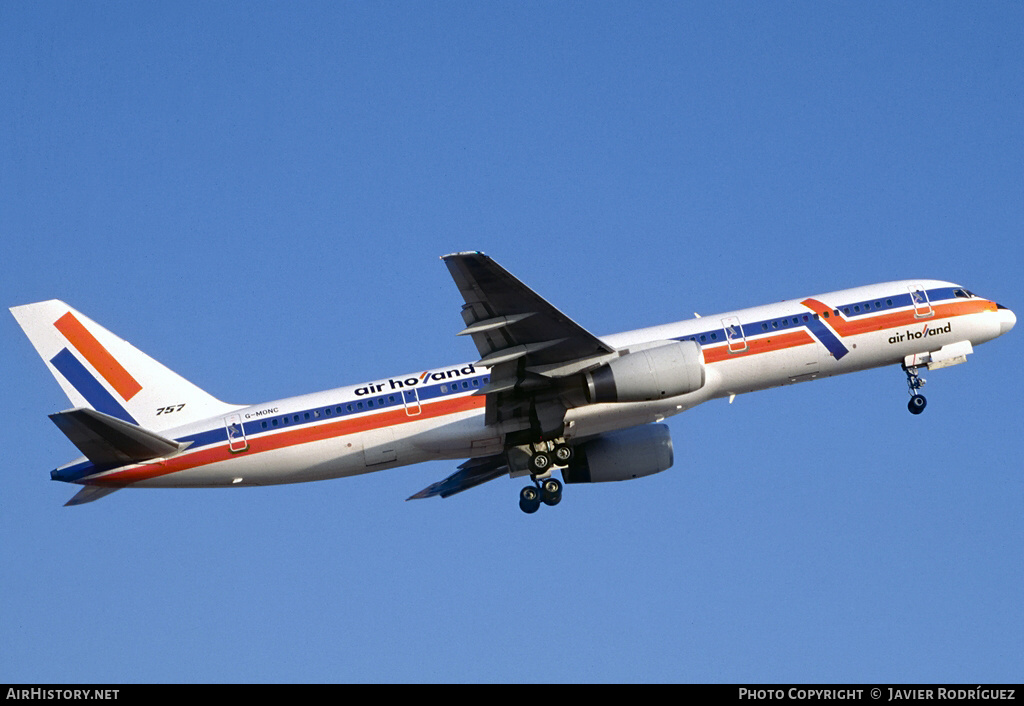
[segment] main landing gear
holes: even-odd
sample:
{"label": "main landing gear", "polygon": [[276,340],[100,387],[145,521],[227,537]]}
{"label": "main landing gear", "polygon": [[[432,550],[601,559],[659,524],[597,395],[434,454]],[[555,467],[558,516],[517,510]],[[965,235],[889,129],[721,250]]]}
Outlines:
{"label": "main landing gear", "polygon": [[561,501],[562,493],[562,483],[556,479],[550,477],[544,480],[534,479],[534,486],[526,486],[521,490],[519,504],[522,511],[528,514],[535,513],[539,508],[541,503],[551,506],[557,505]]}
{"label": "main landing gear", "polygon": [[542,503],[552,507],[561,502],[563,485],[550,474],[555,468],[567,466],[573,455],[573,449],[560,439],[532,445],[529,450],[530,455],[528,463],[533,485],[524,487],[520,494],[519,509],[528,514],[536,513]]}
{"label": "main landing gear", "polygon": [[920,393],[920,389],[925,385],[926,380],[919,375],[917,366],[911,367],[903,366],[907,376],[908,389],[911,398],[908,404],[908,408],[911,413],[917,415],[924,411],[927,402],[925,397]]}

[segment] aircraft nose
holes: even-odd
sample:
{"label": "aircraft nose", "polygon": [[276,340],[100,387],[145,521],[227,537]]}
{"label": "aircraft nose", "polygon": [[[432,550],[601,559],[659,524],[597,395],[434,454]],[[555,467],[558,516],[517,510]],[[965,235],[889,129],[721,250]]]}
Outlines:
{"label": "aircraft nose", "polygon": [[997,305],[997,309],[1000,319],[1000,335],[1005,334],[1013,328],[1016,322],[1016,316],[1011,310],[1001,305]]}

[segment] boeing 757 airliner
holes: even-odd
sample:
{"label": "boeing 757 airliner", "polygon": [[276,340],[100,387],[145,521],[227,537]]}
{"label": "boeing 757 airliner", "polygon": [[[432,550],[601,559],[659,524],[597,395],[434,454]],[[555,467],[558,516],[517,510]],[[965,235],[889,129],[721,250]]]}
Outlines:
{"label": "boeing 757 airliner", "polygon": [[662,472],[673,464],[672,442],[664,419],[709,400],[897,363],[906,373],[912,414],[924,411],[922,372],[965,362],[976,346],[1008,332],[1017,321],[1011,310],[949,281],[909,280],[864,286],[601,337],[593,336],[481,252],[463,252],[442,257],[463,298],[461,335],[470,336],[480,356],[474,361],[383,378],[351,386],[254,405],[224,404],[61,301],[51,300],[10,309],[74,406],[49,416],[84,456],[51,472],[51,478],[84,486],[67,505],[90,502],[121,488],[257,486],[329,479],[388,469],[429,460],[469,458],[453,474],[408,498],[447,497],[504,475],[532,479],[520,492],[520,508],[527,513],[561,501],[563,485],[552,473],[559,470],[565,483],[619,481]]}

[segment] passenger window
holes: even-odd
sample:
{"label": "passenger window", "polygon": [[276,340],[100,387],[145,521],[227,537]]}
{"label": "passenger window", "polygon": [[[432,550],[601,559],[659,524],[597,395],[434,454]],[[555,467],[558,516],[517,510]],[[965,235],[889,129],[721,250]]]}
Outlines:
{"label": "passenger window", "polygon": [[768,326],[767,323],[762,323],[761,325],[763,330],[767,331],[768,330]]}
{"label": "passenger window", "polygon": [[267,423],[268,422],[264,421],[262,423],[262,428],[265,429],[268,427]]}
{"label": "passenger window", "polygon": [[830,319],[830,315],[828,311],[824,311],[823,314],[824,318],[828,319],[829,317]]}
{"label": "passenger window", "polygon": [[275,418],[271,420],[271,422],[273,427],[277,427],[279,423],[279,420]]}
{"label": "passenger window", "polygon": [[886,302],[887,307],[892,307],[893,305],[893,303],[891,299],[887,299]]}

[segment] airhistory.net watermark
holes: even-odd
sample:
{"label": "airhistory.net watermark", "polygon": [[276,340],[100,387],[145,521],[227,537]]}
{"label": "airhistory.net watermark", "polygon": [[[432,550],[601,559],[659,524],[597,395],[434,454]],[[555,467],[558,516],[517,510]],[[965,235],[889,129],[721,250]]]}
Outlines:
{"label": "airhistory.net watermark", "polygon": [[118,698],[119,689],[73,689],[51,688],[17,688],[11,687],[6,690],[5,699],[12,700],[114,700]]}

